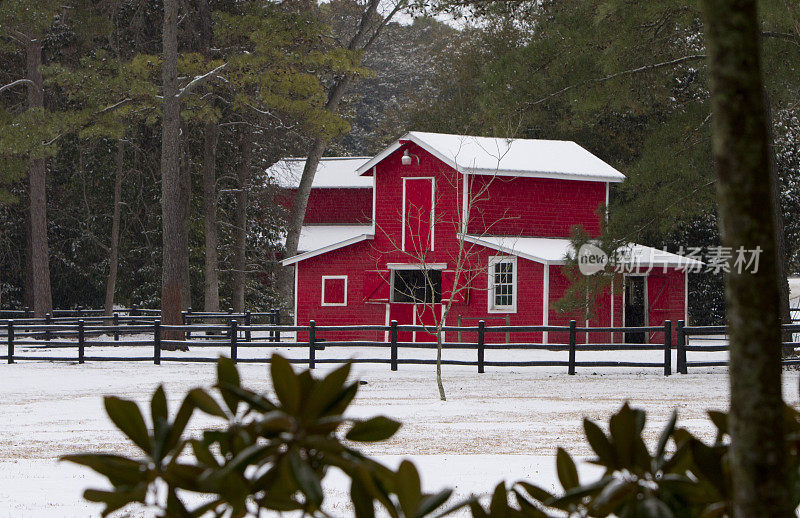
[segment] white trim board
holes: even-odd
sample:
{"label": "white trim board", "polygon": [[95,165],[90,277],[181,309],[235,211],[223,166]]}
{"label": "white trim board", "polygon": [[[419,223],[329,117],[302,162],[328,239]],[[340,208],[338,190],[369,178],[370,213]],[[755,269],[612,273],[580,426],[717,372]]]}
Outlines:
{"label": "white trim board", "polygon": [[374,234],[363,234],[327,246],[319,249],[299,254],[281,261],[281,266],[287,266],[332,251],[366,240],[370,240],[374,238]]}
{"label": "white trim board", "polygon": [[[326,307],[336,306],[340,307],[343,306],[347,306],[348,302],[348,275],[323,275],[321,278],[321,306]],[[325,280],[335,280],[338,279],[344,279],[344,303],[325,303]]]}
{"label": "white trim board", "polygon": [[442,270],[447,269],[447,263],[387,263],[386,268],[390,270],[398,270],[421,269]]}

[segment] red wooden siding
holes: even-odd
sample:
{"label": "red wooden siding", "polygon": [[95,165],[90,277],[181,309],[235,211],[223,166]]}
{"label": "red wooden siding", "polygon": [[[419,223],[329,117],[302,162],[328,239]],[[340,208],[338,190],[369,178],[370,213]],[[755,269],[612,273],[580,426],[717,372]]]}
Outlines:
{"label": "red wooden siding", "polygon": [[[308,325],[309,320],[315,320],[317,325],[385,324],[385,304],[364,304],[363,297],[366,271],[375,269],[375,263],[369,261],[370,243],[365,241],[324,254],[298,263],[298,289],[296,318],[299,325]],[[321,306],[322,275],[348,275],[348,306]],[[353,332],[332,333],[320,332],[316,335],[323,339],[362,340],[384,340],[384,332]],[[299,333],[299,340],[307,340],[307,333]]]}
{"label": "red wooden siding", "polygon": [[572,226],[581,225],[592,237],[600,234],[600,218],[597,211],[605,203],[606,183],[596,182],[550,179],[494,177],[486,175],[470,176],[470,193],[479,193],[486,188],[486,194],[478,197],[470,211],[469,232],[479,234],[485,232],[497,235],[520,235],[544,237],[569,237]]}
{"label": "red wooden siding", "polygon": [[[364,188],[313,188],[310,194],[304,221],[304,224],[369,224],[372,217],[372,189]],[[279,203],[289,211],[293,205],[294,197],[297,189],[287,189],[278,198]]]}

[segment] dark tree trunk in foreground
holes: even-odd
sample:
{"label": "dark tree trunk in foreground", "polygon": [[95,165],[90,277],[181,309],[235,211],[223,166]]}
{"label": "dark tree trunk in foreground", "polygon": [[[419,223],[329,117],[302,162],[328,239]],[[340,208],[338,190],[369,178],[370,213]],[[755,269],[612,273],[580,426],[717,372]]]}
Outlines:
{"label": "dark tree trunk in foreground", "polygon": [[[43,317],[52,310],[52,301],[49,266],[49,250],[47,234],[46,195],[46,163],[44,158],[31,158],[29,168],[29,197],[30,209],[29,224],[30,260],[31,272],[30,281],[32,308],[36,317]],[[28,109],[42,108],[44,104],[43,80],[40,68],[42,64],[42,46],[39,40],[33,39],[26,44],[26,63],[27,79],[33,82],[27,87]]]}
{"label": "dark tree trunk in foreground", "polygon": [[240,313],[244,311],[245,301],[246,271],[247,267],[246,256],[247,216],[249,173],[253,144],[252,140],[253,136],[252,131],[244,130],[242,137],[241,149],[242,161],[237,171],[238,189],[236,196],[236,212],[234,232],[234,253],[232,262],[233,272],[233,301],[232,305],[235,312]]}
{"label": "dark tree trunk in foreground", "polygon": [[788,496],[784,459],[781,382],[780,317],[778,275],[770,164],[770,148],[759,59],[759,30],[755,0],[703,0],[712,100],[713,126],[713,148],[716,167],[722,241],[726,247],[751,249],[761,247],[762,253],[758,271],[732,272],[726,279],[727,314],[730,339],[730,375],[731,397],[730,427],[732,439],[731,458],[735,516],[745,518],[793,516]]}
{"label": "dark tree trunk in foreground", "polygon": [[[178,97],[177,64],[177,23],[178,9],[177,0],[164,0],[162,84],[163,100],[161,165],[162,185],[162,223],[163,239],[161,319],[163,324],[177,325],[181,323],[182,274],[181,233],[181,194],[179,162],[180,142],[180,105]],[[166,339],[181,339],[181,333],[172,331],[164,333]]]}
{"label": "dark tree trunk in foreground", "polygon": [[203,189],[204,231],[205,235],[204,296],[204,311],[209,312],[219,311],[219,281],[217,203],[216,178],[215,167],[218,132],[216,123],[211,122],[205,125],[204,140]]}
{"label": "dark tree trunk in foreground", "polygon": [[109,271],[106,288],[104,309],[106,315],[112,315],[113,309],[118,268],[119,237],[119,233],[121,214],[121,192],[124,161],[124,142],[120,139],[117,144],[117,152],[115,178],[113,198],[113,205],[112,226],[109,247]]}

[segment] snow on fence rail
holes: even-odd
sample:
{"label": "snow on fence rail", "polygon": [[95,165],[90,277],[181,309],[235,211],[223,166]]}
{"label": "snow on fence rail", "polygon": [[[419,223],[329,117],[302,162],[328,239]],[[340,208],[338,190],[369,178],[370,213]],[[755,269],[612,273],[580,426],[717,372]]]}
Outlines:
{"label": "snow on fence rail", "polygon": [[[81,364],[90,361],[135,361],[215,362],[217,357],[169,355],[176,350],[190,347],[224,349],[235,362],[269,362],[269,357],[239,357],[239,351],[275,347],[306,350],[305,357],[291,359],[296,363],[304,363],[313,369],[317,363],[341,363],[346,362],[388,364],[393,372],[401,364],[423,365],[436,363],[432,358],[398,358],[400,349],[437,349],[436,343],[398,341],[398,332],[429,332],[421,325],[399,325],[395,320],[386,325],[317,326],[313,320],[306,327],[272,324],[240,324],[236,318],[221,320],[232,314],[215,313],[205,315],[219,321],[208,324],[163,325],[160,320],[146,321],[137,316],[91,317],[74,322],[64,322],[57,319],[16,319],[0,320],[0,328],[7,345],[6,355],[0,357],[10,364],[22,360],[75,361]],[[675,371],[686,375],[689,367],[726,366],[728,361],[688,361],[687,353],[728,351],[728,343],[690,344],[690,338],[717,336],[726,332],[725,326],[687,326],[680,320],[674,328],[669,320],[662,326],[634,327],[579,327],[574,320],[567,326],[487,326],[480,320],[477,326],[444,326],[444,333],[476,333],[475,342],[443,342],[443,348],[475,351],[474,359],[442,359],[444,365],[474,366],[482,374],[486,367],[565,367],[571,376],[578,367],[644,367],[663,368],[664,375],[672,375],[673,365],[672,351],[676,353]],[[577,354],[590,351],[651,351],[663,356],[663,361],[578,361]],[[486,340],[487,334],[540,333],[568,333],[567,343],[491,343]],[[486,350],[555,351],[567,352],[567,360],[516,360],[498,361],[486,360]],[[642,333],[645,343],[577,343],[577,333],[622,333],[624,337]],[[386,341],[326,341],[317,334],[331,331],[372,331],[385,333]],[[318,358],[316,354],[329,348],[377,348],[388,353],[384,357]],[[136,356],[87,356],[87,350],[106,346],[122,346],[146,349],[152,353]],[[57,351],[77,348],[77,356],[30,356],[33,351]],[[782,326],[786,334],[800,332],[800,323]],[[647,343],[647,338],[654,333],[663,334],[663,343]],[[783,347],[793,352],[798,342],[785,342]],[[786,365],[800,365],[800,359],[784,359]],[[308,334],[307,341],[296,341],[298,333]],[[285,341],[287,334],[294,335],[294,341]],[[19,355],[14,348],[24,349]]]}

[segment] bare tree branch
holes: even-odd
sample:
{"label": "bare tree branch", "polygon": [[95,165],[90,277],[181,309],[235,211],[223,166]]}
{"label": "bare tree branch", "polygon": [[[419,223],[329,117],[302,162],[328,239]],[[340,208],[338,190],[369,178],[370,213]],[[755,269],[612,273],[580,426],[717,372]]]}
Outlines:
{"label": "bare tree branch", "polygon": [[4,91],[4,90],[12,88],[15,86],[22,84],[28,84],[31,86],[35,86],[35,84],[32,80],[23,78],[24,79],[19,79],[5,85],[1,86],[0,87],[0,92]]}
{"label": "bare tree branch", "polygon": [[668,67],[680,64],[687,62],[703,60],[706,58],[705,54],[694,54],[659,63],[646,65],[639,67],[618,72],[604,77],[591,79],[565,87],[538,100],[526,104],[533,105],[531,106],[540,104],[552,98],[579,87],[595,83],[600,83],[620,77]]}
{"label": "bare tree branch", "polygon": [[229,63],[223,63],[223,64],[210,71],[205,74],[196,77],[192,80],[178,92],[177,97],[179,101],[183,99],[197,87],[203,84],[212,78],[217,76],[227,65]]}

